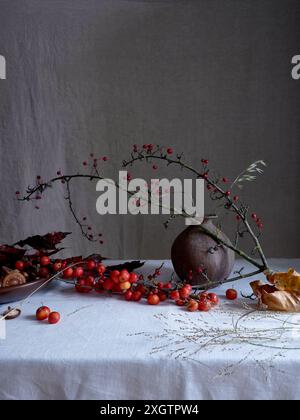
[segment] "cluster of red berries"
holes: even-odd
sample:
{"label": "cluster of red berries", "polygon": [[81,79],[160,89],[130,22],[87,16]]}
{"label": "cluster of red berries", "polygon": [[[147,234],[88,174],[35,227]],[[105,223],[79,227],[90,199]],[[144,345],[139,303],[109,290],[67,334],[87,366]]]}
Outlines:
{"label": "cluster of red berries", "polygon": [[48,323],[51,324],[57,324],[60,320],[61,318],[59,313],[57,312],[51,312],[50,308],[46,306],[41,306],[43,307],[38,308],[36,312],[36,319],[39,321],[43,321],[48,320]]}
{"label": "cluster of red berries", "polygon": [[[181,289],[172,291],[170,294],[170,298],[174,300],[178,306],[186,306],[187,310],[191,312],[199,311],[204,312],[208,312],[214,307],[219,305],[219,298],[216,293],[212,293],[204,292],[199,295],[192,295],[192,287],[189,285],[184,285]],[[233,289],[229,289],[226,293],[227,300],[236,300],[238,296],[237,291]]]}
{"label": "cluster of red berries", "polygon": [[261,230],[265,227],[264,226],[262,219],[258,217],[256,213],[253,213],[251,217],[252,217],[252,218],[256,224],[259,230]]}
{"label": "cluster of red berries", "polygon": [[[151,153],[154,151],[155,147],[155,145],[150,143],[151,144],[145,144],[142,146],[142,150],[143,150],[150,154]],[[168,155],[172,155],[174,152],[173,148],[169,147],[168,146],[165,150]],[[134,153],[138,153],[139,151],[139,146],[136,144],[134,144],[133,147],[133,151]]]}
{"label": "cluster of red berries", "polygon": [[138,282],[138,276],[134,273],[130,273],[126,270],[120,270],[122,271],[115,270],[109,273],[109,276],[106,272],[106,267],[102,264],[97,264],[93,261],[87,262],[88,270],[92,270],[96,271],[96,275],[89,274],[84,276],[78,276],[75,286],[77,293],[88,293],[94,290],[98,293],[102,293],[106,291],[114,292],[119,293],[124,293],[132,287],[132,284]]}
{"label": "cluster of red berries", "polygon": [[[39,272],[44,276],[49,275],[49,270],[56,272],[62,272],[62,278],[71,281],[75,284],[75,290],[79,293],[85,294],[94,291],[100,294],[107,292],[122,294],[126,301],[140,302],[144,297],[150,305],[156,305],[169,299],[173,300],[178,306],[185,306],[190,313],[198,310],[203,312],[207,312],[219,304],[219,297],[214,293],[203,292],[197,295],[193,293],[193,289],[190,284],[186,284],[175,290],[171,282],[164,283],[157,280],[161,273],[160,268],[157,268],[154,273],[149,275],[145,282],[143,275],[138,275],[125,269],[109,271],[104,264],[95,262],[94,260],[84,261],[75,267],[67,266],[67,261],[52,263],[49,257],[43,255],[39,261],[41,267]],[[43,307],[38,309],[36,316],[38,320],[43,320],[48,319],[48,323],[55,323],[59,321],[60,317],[57,312],[52,313],[48,307]],[[226,293],[227,299],[232,300],[237,299],[238,293],[233,289],[229,289]],[[21,271],[25,269],[26,265],[23,261],[17,261],[16,268]]]}
{"label": "cluster of red berries", "polygon": [[103,156],[98,158],[97,159],[93,153],[90,154],[91,162],[93,163],[89,164],[91,163],[87,160],[83,161],[82,165],[86,167],[88,166],[92,166],[93,168],[97,168],[100,161],[105,162],[109,161],[107,156]]}

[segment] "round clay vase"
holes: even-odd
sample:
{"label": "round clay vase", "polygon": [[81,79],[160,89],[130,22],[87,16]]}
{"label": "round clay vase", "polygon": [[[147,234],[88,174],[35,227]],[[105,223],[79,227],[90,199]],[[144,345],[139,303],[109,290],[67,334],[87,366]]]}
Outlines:
{"label": "round clay vase", "polygon": [[[206,285],[208,281],[207,277],[201,273],[201,269],[205,269],[208,277],[212,283],[218,283],[224,281],[231,273],[233,269],[235,260],[235,253],[227,247],[221,245],[207,234],[201,231],[201,225],[192,225],[183,231],[176,239],[172,247],[171,256],[173,265],[176,273],[182,281],[185,281],[193,285]],[[202,225],[206,229],[230,245],[230,240],[214,225],[211,218],[207,217],[204,221]]]}

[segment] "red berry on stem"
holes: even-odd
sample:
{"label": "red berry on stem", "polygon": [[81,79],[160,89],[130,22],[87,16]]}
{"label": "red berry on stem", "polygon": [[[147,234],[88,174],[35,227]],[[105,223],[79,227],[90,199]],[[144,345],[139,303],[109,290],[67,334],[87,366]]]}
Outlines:
{"label": "red berry on stem", "polygon": [[171,292],[170,295],[170,299],[174,300],[176,301],[180,299],[180,296],[179,291],[175,290]]}
{"label": "red berry on stem", "polygon": [[131,272],[129,279],[130,283],[136,283],[138,280],[138,276],[137,274],[133,272],[132,274]]}
{"label": "red berry on stem", "polygon": [[188,298],[191,293],[191,290],[187,287],[185,286],[183,287],[179,290],[180,296],[183,300],[184,299]]}
{"label": "red berry on stem", "polygon": [[113,282],[117,284],[119,283],[119,279],[120,273],[118,270],[113,270],[110,274],[110,278]]}
{"label": "red berry on stem", "polygon": [[47,256],[43,256],[42,258],[41,256],[40,262],[42,266],[47,266],[49,265],[51,261],[49,257]]}
{"label": "red berry on stem", "polygon": [[39,271],[39,276],[42,278],[47,278],[49,276],[49,272],[48,268],[44,267],[41,267]]}
{"label": "red berry on stem", "polygon": [[91,260],[87,262],[87,266],[88,270],[94,270],[96,268],[96,264],[95,261]]}
{"label": "red berry on stem", "polygon": [[64,280],[65,279],[69,279],[73,277],[74,272],[73,268],[72,268],[68,267],[70,268],[65,269],[63,273]]}
{"label": "red berry on stem", "polygon": [[128,282],[130,278],[130,273],[126,270],[121,270],[119,277],[120,284],[121,283],[126,282]]}
{"label": "red berry on stem", "polygon": [[160,303],[160,300],[158,295],[156,294],[150,294],[147,299],[148,303],[148,304],[152,305],[156,305]]}
{"label": "red berry on stem", "polygon": [[172,148],[168,148],[167,150],[167,154],[172,155],[173,153],[173,149]]}
{"label": "red berry on stem", "polygon": [[97,270],[99,274],[99,275],[103,275],[105,273],[106,269],[105,265],[103,264],[99,264],[97,268]]}
{"label": "red berry on stem", "polygon": [[184,306],[185,305],[185,301],[181,299],[180,299],[176,301],[176,305],[179,306]]}
{"label": "red berry on stem", "polygon": [[257,214],[253,213],[251,216],[253,220],[257,220]]}
{"label": "red berry on stem", "polygon": [[238,296],[238,292],[234,289],[228,289],[226,292],[226,296],[228,300],[236,300]]}
{"label": "red berry on stem", "polygon": [[167,297],[166,293],[165,293],[161,291],[161,292],[158,293],[158,296],[161,302],[165,301],[167,298]]}
{"label": "red berry on stem", "polygon": [[226,197],[230,197],[231,196],[231,192],[229,191],[228,190],[225,194]]}
{"label": "red berry on stem", "polygon": [[136,302],[140,301],[142,297],[142,293],[139,291],[137,290],[133,292],[132,295],[132,301],[136,301]]}
{"label": "red berry on stem", "polygon": [[218,296],[214,293],[210,293],[209,295],[208,293],[208,299],[212,304],[217,305],[219,304],[219,300]]}
{"label": "red berry on stem", "polygon": [[42,321],[48,319],[49,316],[51,312],[50,308],[47,307],[47,306],[43,306],[39,308],[38,308],[36,312],[36,318],[38,321]]}
{"label": "red berry on stem", "polygon": [[62,267],[62,263],[58,262],[56,262],[55,264],[54,262],[53,268],[55,272],[57,272],[61,271]]}
{"label": "red berry on stem", "polygon": [[22,261],[17,261],[15,264],[15,268],[20,271],[24,270],[25,266],[24,262]]}
{"label": "red berry on stem", "polygon": [[89,287],[92,287],[93,288],[95,284],[95,278],[92,276],[88,276],[85,280],[85,284]]}
{"label": "red berry on stem", "polygon": [[210,160],[204,159],[202,159],[201,162],[206,165],[208,165],[209,161]]}
{"label": "red berry on stem", "polygon": [[60,320],[61,318],[59,313],[57,312],[51,312],[49,315],[49,316],[48,320],[49,324],[57,324]]}
{"label": "red berry on stem", "polygon": [[123,291],[129,290],[131,287],[131,283],[128,281],[124,281],[126,282],[121,282],[119,285],[120,289]]}
{"label": "red berry on stem", "polygon": [[207,300],[205,299],[201,299],[198,304],[198,309],[199,311],[206,312],[210,311],[211,307],[211,303]]}
{"label": "red berry on stem", "polygon": [[91,292],[92,288],[86,284],[86,280],[85,278],[81,278],[79,279],[78,279],[75,285],[75,288],[78,293],[87,293]]}
{"label": "red berry on stem", "polygon": [[111,279],[106,279],[103,284],[103,288],[108,291],[111,291],[113,288],[115,284]]}
{"label": "red berry on stem", "polygon": [[74,276],[75,278],[79,278],[83,276],[84,272],[84,271],[82,267],[77,267],[74,271]]}
{"label": "red berry on stem", "polygon": [[132,300],[133,292],[131,290],[127,290],[125,294],[124,293],[125,299],[125,300],[130,301]]}
{"label": "red berry on stem", "polygon": [[198,309],[198,302],[196,300],[192,299],[193,300],[190,300],[187,306],[188,311],[193,312],[197,311]]}

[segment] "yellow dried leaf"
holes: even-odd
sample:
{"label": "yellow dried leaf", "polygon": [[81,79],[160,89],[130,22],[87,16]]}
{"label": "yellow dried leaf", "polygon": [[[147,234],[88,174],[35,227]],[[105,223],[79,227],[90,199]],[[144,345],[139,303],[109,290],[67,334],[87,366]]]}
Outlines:
{"label": "yellow dried leaf", "polygon": [[300,312],[300,294],[295,292],[278,290],[275,286],[271,286],[267,284],[264,284],[260,281],[255,281],[250,284],[254,293],[259,299],[259,307],[262,308],[274,311],[293,312]]}
{"label": "yellow dried leaf", "polygon": [[270,282],[279,290],[284,291],[290,291],[300,293],[300,274],[293,269],[291,269],[287,271],[289,272],[281,273],[274,273],[268,276],[267,277]]}

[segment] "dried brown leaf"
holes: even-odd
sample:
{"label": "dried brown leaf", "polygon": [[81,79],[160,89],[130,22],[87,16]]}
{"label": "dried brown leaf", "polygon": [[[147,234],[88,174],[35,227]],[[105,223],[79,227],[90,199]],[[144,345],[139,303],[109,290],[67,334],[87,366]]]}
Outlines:
{"label": "dried brown leaf", "polygon": [[293,292],[289,291],[279,290],[274,286],[262,283],[261,281],[255,281],[250,284],[254,293],[259,299],[259,307],[273,311],[294,312],[300,312],[300,294]]}

